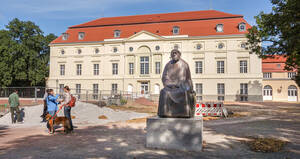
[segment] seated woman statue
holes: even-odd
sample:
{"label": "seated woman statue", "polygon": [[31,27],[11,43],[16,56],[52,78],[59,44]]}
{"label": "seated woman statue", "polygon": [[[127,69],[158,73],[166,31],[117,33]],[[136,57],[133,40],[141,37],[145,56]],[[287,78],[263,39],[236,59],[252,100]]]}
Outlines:
{"label": "seated woman statue", "polygon": [[195,107],[195,94],[193,90],[193,85],[192,83],[190,70],[188,65],[185,61],[181,59],[181,53],[178,49],[171,50],[171,56],[172,60],[167,63],[164,69],[163,74],[162,80],[164,87],[160,92],[158,112],[158,117],[177,118],[190,118],[194,117]]}

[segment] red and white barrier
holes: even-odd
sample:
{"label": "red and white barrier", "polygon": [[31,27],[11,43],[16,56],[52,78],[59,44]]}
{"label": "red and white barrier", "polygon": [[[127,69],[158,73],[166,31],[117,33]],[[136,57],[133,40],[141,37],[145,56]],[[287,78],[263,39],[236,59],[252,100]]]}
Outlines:
{"label": "red and white barrier", "polygon": [[206,103],[196,103],[195,108],[195,116],[223,116],[227,117],[228,114],[226,108],[225,108],[223,103],[221,102],[208,102]]}

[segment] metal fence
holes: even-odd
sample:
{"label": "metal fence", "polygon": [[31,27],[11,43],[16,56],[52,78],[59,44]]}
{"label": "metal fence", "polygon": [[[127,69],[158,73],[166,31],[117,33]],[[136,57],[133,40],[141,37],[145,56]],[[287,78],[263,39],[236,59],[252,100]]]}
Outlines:
{"label": "metal fence", "polygon": [[[100,90],[80,89],[70,88],[71,90],[71,94],[75,96],[79,101],[92,102],[105,102],[110,104],[114,104],[114,101],[123,100],[134,100],[141,97],[147,98],[154,101],[158,100],[158,96],[157,94],[153,95],[149,94],[143,94],[135,92],[121,91],[104,90]],[[16,90],[18,90],[18,94],[20,98],[30,98],[35,100],[36,101],[43,98],[45,93],[47,89],[53,89],[55,93],[60,95],[62,97],[63,93],[64,93],[62,89],[61,88],[49,87],[9,87],[7,88],[0,88],[0,98],[8,98],[10,94],[14,92]]]}

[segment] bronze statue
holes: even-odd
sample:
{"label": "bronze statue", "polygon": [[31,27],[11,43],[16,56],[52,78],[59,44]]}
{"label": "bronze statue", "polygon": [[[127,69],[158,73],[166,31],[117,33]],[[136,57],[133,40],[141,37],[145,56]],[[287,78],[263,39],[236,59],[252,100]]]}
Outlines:
{"label": "bronze statue", "polygon": [[163,74],[162,80],[164,87],[160,92],[158,112],[158,117],[177,118],[190,118],[194,117],[195,107],[194,109],[195,101],[195,94],[193,90],[193,85],[192,83],[190,70],[188,65],[185,61],[181,59],[181,54],[179,50],[175,49],[171,51],[171,56],[172,60],[167,63],[164,69]]}

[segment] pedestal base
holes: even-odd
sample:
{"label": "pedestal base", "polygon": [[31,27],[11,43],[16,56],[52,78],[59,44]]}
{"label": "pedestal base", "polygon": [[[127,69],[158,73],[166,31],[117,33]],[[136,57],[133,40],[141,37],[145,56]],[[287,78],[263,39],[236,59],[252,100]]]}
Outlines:
{"label": "pedestal base", "polygon": [[177,150],[196,151],[202,151],[202,136],[203,124],[202,117],[192,118],[166,118],[152,117],[147,119],[147,130],[146,147],[152,148],[171,149]]}

